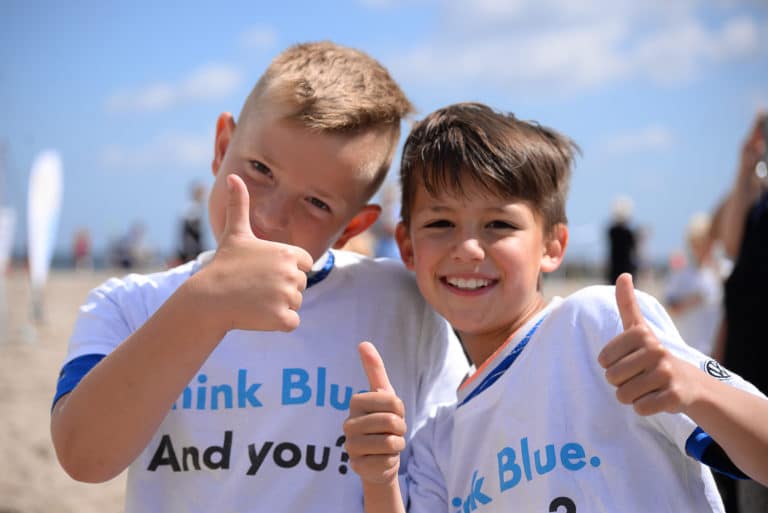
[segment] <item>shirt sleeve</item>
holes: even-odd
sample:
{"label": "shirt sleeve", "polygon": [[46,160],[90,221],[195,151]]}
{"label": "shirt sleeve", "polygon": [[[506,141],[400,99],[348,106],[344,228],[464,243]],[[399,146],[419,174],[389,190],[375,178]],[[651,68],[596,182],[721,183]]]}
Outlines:
{"label": "shirt sleeve", "polygon": [[418,430],[426,421],[428,417],[433,416],[440,405],[455,403],[457,397],[456,392],[461,381],[466,375],[469,369],[469,364],[458,338],[448,323],[431,309],[426,306],[418,355],[419,367],[424,370],[420,377],[418,401],[418,411],[422,412],[421,417],[417,417],[412,420],[414,432]]}
{"label": "shirt sleeve", "polygon": [[[662,344],[675,356],[695,366],[709,375],[741,390],[763,397],[765,397],[757,388],[737,375],[726,370],[713,359],[685,343],[680,336],[673,322],[662,306],[652,296],[638,291],[638,300],[644,317]],[[681,452],[723,473],[736,477],[744,476],[733,464],[725,453],[709,435],[696,425],[694,421],[684,414],[659,413],[648,417],[648,421],[666,436]]]}
{"label": "shirt sleeve", "polygon": [[131,287],[124,281],[116,278],[112,278],[90,292],[80,309],[68,347],[68,352],[58,378],[53,405],[64,395],[72,391],[86,374],[105,356],[111,352],[120,343],[131,334],[132,329],[117,298],[117,292]]}
{"label": "shirt sleeve", "polygon": [[412,456],[407,466],[407,512],[412,513],[429,513],[449,511],[450,506],[443,465],[450,461],[450,435],[452,427],[452,413],[455,406],[451,405],[440,408],[415,435],[410,444],[412,452]]}

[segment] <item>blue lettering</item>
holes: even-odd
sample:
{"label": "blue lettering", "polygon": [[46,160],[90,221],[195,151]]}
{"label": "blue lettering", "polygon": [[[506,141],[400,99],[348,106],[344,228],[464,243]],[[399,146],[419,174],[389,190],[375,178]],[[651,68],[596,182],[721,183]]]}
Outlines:
{"label": "blue lettering", "polygon": [[530,457],[527,438],[521,438],[521,456],[523,465],[523,469],[527,480],[530,481],[532,480],[532,474],[530,461]]}
{"label": "blue lettering", "polygon": [[560,456],[562,464],[566,469],[574,471],[579,470],[587,464],[584,460],[585,456],[585,452],[582,446],[577,443],[567,443],[562,447]]}
{"label": "blue lettering", "polygon": [[[519,483],[522,473],[520,467],[515,463],[516,455],[514,450],[510,447],[506,447],[497,453],[498,467],[500,490],[502,492],[515,486]],[[505,474],[511,472],[512,476],[506,479]]]}
{"label": "blue lettering", "polygon": [[[197,389],[197,409],[201,410],[205,409],[206,405],[206,386],[198,386]],[[207,376],[204,374],[200,374],[197,378],[199,383],[204,384],[207,380]]]}
{"label": "blue lettering", "polygon": [[[282,404],[303,404],[310,400],[312,391],[307,384],[309,380],[309,375],[307,371],[298,368],[292,369],[283,369],[283,375],[282,398]],[[293,390],[298,389],[299,396],[293,396]]]}
{"label": "blue lettering", "polygon": [[319,367],[318,372],[316,392],[316,406],[324,406],[325,398],[326,369],[323,367]]}
{"label": "blue lettering", "polygon": [[553,470],[556,466],[555,449],[554,445],[550,444],[545,446],[546,454],[546,464],[541,463],[541,450],[536,450],[534,454],[534,458],[535,466],[537,474],[542,475],[547,473]]}
{"label": "blue lettering", "polygon": [[[197,381],[200,385],[195,387],[187,386],[183,391],[181,397],[181,409],[193,409],[202,410],[206,409],[217,410],[221,407],[232,410],[234,401],[234,386],[226,383],[211,386],[209,391],[207,384],[208,376],[202,373],[197,376]],[[247,383],[247,369],[239,369],[237,380],[237,398],[238,408],[253,407],[261,407],[262,405],[256,394],[260,387],[261,383]],[[171,408],[175,410],[179,407],[175,402]]]}
{"label": "blue lettering", "polygon": [[339,398],[340,385],[332,384],[331,387],[331,393],[330,402],[332,407],[339,410],[347,410],[349,406],[353,393],[353,388],[348,386],[344,387],[345,395],[344,399],[340,401]]}
{"label": "blue lettering", "polygon": [[262,403],[256,397],[255,392],[260,388],[261,384],[259,383],[253,383],[246,389],[247,381],[246,382],[247,370],[241,368],[238,372],[238,407],[243,409],[246,405],[246,401],[253,407],[261,407]]}
{"label": "blue lettering", "polygon": [[211,410],[218,410],[219,395],[223,395],[224,399],[224,408],[229,409],[233,408],[233,393],[231,385],[221,384],[223,385],[215,386],[211,387]]}

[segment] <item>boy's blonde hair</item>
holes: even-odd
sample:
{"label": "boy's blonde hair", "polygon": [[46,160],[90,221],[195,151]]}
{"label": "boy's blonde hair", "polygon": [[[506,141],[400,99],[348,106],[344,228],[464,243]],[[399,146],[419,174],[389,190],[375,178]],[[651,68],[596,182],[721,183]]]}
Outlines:
{"label": "boy's blonde hair", "polygon": [[372,192],[378,189],[386,175],[399,140],[401,120],[413,112],[413,106],[399,86],[380,63],[362,51],[325,41],[298,44],[290,47],[274,59],[253,88],[241,112],[241,118],[248,113],[269,108],[278,108],[282,118],[297,121],[310,130],[356,135],[370,130],[379,131],[385,136],[386,147],[371,156],[375,174]]}
{"label": "boy's blonde hair", "polygon": [[542,217],[545,230],[549,232],[557,223],[567,223],[565,207],[572,163],[578,147],[572,140],[547,127],[517,119],[513,114],[501,113],[479,103],[459,103],[437,110],[415,125],[405,143],[402,154],[400,177],[402,190],[401,219],[407,227],[410,222],[410,213],[417,187],[423,186],[429,194],[434,195],[447,191],[466,197],[465,186],[472,183],[493,195],[526,201]]}

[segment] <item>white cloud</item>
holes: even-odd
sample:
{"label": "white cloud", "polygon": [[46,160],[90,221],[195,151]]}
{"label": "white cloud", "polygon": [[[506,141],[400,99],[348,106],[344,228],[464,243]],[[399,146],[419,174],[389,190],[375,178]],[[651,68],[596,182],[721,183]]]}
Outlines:
{"label": "white cloud", "polygon": [[218,98],[233,92],[242,82],[242,75],[238,70],[231,66],[220,64],[206,64],[194,70],[187,76],[174,83],[162,82],[155,83],[134,89],[120,91],[109,97],[106,103],[107,110],[111,112],[136,112],[159,111],[167,110],[180,104],[194,101]]}
{"label": "white cloud", "polygon": [[675,82],[689,79],[709,63],[728,60],[746,55],[758,48],[757,29],[753,21],[745,18],[735,18],[727,22],[719,32],[715,30],[709,31],[697,20],[689,20],[685,23],[662,30],[641,41],[628,57],[634,64],[638,75],[646,75],[661,83]]}
{"label": "white cloud", "polygon": [[170,168],[189,168],[209,165],[213,156],[213,135],[166,134],[157,137],[142,146],[130,147],[114,144],[107,147],[102,151],[100,160],[102,165],[107,169],[113,170],[160,171]]}
{"label": "white cloud", "polygon": [[622,134],[606,139],[601,146],[604,152],[610,154],[625,154],[632,153],[664,150],[672,147],[675,139],[670,130],[660,125],[652,125],[631,133]]}
{"label": "white cloud", "polygon": [[277,40],[277,33],[274,29],[267,27],[260,27],[252,27],[241,34],[240,39],[241,45],[245,48],[251,50],[261,50],[273,48]]}
{"label": "white cloud", "polygon": [[650,0],[639,2],[632,0],[587,0],[576,2],[569,0],[454,0],[448,3],[435,3],[435,9],[441,9],[441,25],[431,38],[400,54],[390,65],[398,79],[430,84],[439,79],[442,83],[491,82],[512,92],[531,89],[548,93],[592,90],[615,81],[640,79],[660,84],[667,84],[693,79],[708,67],[759,52],[757,21],[744,16],[723,15],[718,25],[705,24],[701,12],[705,0],[681,0],[677,2]]}

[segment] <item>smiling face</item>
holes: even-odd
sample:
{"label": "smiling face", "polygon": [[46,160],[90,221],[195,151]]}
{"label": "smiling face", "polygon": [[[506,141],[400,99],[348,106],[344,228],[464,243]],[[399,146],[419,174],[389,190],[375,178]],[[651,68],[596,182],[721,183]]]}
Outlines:
{"label": "smiling face", "polygon": [[419,288],[429,303],[457,329],[470,350],[478,344],[485,345],[489,352],[502,343],[545,304],[537,286],[540,273],[556,270],[561,260],[567,239],[567,228],[563,225],[554,226],[551,237],[546,237],[541,219],[527,203],[489,194],[475,185],[464,185],[464,195],[445,193],[433,197],[421,187],[416,189],[409,228],[402,224],[398,228],[397,238],[405,265],[415,271]]}
{"label": "smiling face", "polygon": [[372,154],[384,154],[387,137],[372,130],[354,136],[308,130],[296,122],[287,120],[276,113],[262,112],[249,114],[236,128],[231,115],[225,114],[219,118],[213,167],[215,178],[209,201],[209,215],[213,234],[218,242],[225,226],[227,199],[226,176],[235,173],[243,179],[249,191],[252,231],[258,238],[303,247],[316,260],[331,246],[340,247],[351,237],[362,231],[375,221],[380,210],[378,206],[366,204],[380,159],[371,158]]}

